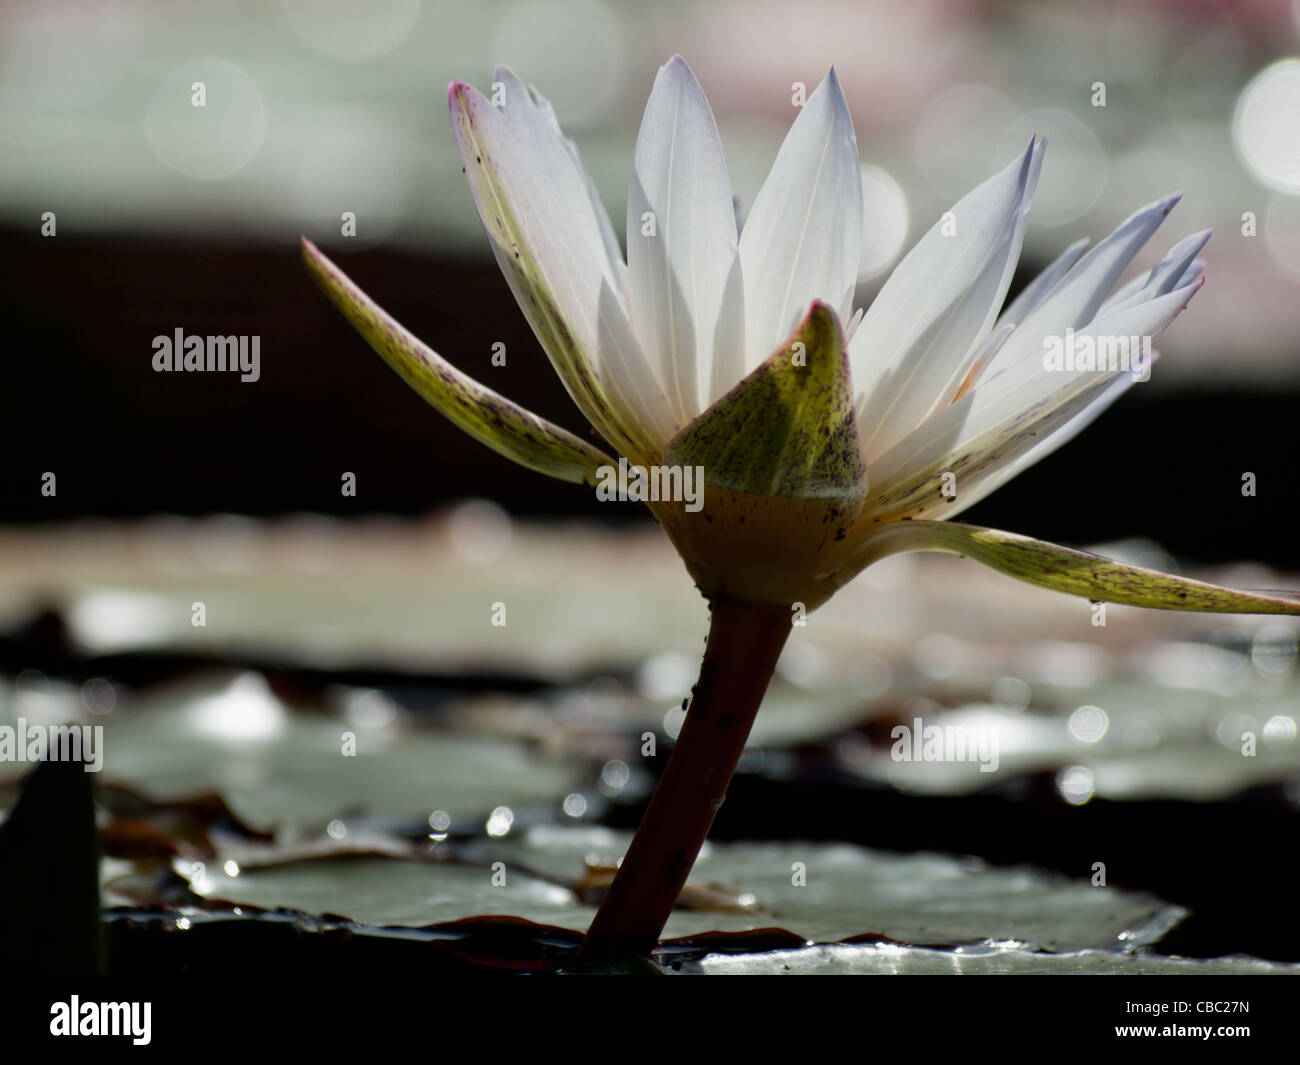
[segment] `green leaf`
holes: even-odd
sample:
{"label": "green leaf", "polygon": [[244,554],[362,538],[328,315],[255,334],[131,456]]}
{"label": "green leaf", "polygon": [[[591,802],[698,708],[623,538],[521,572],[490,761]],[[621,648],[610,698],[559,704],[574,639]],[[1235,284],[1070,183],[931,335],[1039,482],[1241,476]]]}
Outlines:
{"label": "green leaf", "polygon": [[952,522],[901,521],[874,532],[861,542],[852,562],[853,573],[887,555],[906,551],[933,550],[962,554],[1002,573],[1034,585],[1096,601],[1158,609],[1221,613],[1287,614],[1300,615],[1300,596],[1288,598],[1292,593],[1270,594],[1240,591],[1119,562],[1097,555],[1012,533]]}
{"label": "green leaf", "polygon": [[323,292],[389,365],[432,405],[457,426],[498,453],[536,471],[568,482],[595,484],[597,468],[616,461],[578,437],[510,401],[456,369],[387,314],[305,237],[301,244],[306,267]]}
{"label": "green leaf", "polygon": [[793,499],[821,499],[860,504],[867,491],[867,472],[858,440],[849,367],[842,330],[833,309],[816,300],[811,310],[784,345],[672,439],[664,452],[668,465],[703,466],[706,483],[760,496]]}

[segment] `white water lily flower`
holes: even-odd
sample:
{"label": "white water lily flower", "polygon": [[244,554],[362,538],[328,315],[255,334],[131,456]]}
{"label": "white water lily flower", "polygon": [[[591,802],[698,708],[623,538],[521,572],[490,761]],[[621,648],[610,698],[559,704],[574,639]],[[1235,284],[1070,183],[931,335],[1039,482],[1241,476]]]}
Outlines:
{"label": "white water lily flower", "polygon": [[[1114,291],[1121,274],[1178,200],[1170,195],[1135,212],[1092,250],[1073,244],[1004,309],[1046,145],[1035,137],[1020,156],[953,206],[904,257],[860,320],[853,317],[863,212],[858,149],[846,102],[833,69],[800,110],[742,229],[712,111],[687,63],[677,56],[659,70],[636,142],[628,204],[626,261],[592,182],[546,100],[504,68],[496,70],[492,100],[459,81],[448,89],[451,118],[464,167],[494,253],[528,321],[577,406],[607,443],[631,465],[703,468],[704,506],[697,514],[668,499],[649,503],[705,595],[751,602],[817,605],[869,563],[897,550],[936,549],[963,553],[1023,580],[1094,599],[1165,608],[1296,613],[1300,606],[1285,597],[1245,594],[1124,565],[1024,537],[940,521],[953,517],[1074,436],[1140,376],[1133,372],[1045,368],[1044,349],[1054,339],[1107,346],[1117,338],[1155,338],[1204,283],[1198,254],[1209,231],[1180,240],[1155,267]],[[439,410],[491,448],[545,474],[590,485],[615,458],[469,379],[387,316],[306,240],[306,264],[328,295],[380,353]]]}

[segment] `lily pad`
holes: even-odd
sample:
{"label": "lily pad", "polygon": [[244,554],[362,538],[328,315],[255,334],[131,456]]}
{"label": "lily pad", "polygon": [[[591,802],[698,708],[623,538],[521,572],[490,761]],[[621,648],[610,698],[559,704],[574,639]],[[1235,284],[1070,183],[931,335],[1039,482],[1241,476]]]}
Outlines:
{"label": "lily pad", "polygon": [[939,951],[883,944],[870,946],[846,945],[821,945],[793,951],[776,951],[744,955],[710,955],[694,965],[683,966],[682,971],[714,975],[848,975],[1216,975],[1300,975],[1300,966],[1239,957],[1204,960],[1085,950],[1054,954],[989,946],[958,951]]}
{"label": "lily pad", "polygon": [[[845,845],[709,844],[696,865],[691,882],[723,885],[743,900],[751,896],[752,913],[674,912],[664,932],[665,939],[716,930],[736,932],[771,926],[785,928],[809,941],[832,942],[872,933],[907,943],[951,945],[986,940],[1013,941],[1035,949],[1129,948],[1152,943],[1182,917],[1182,911],[1148,895],[1046,877],[1027,870],[996,870],[938,855],[898,856]],[[476,865],[435,862],[403,862],[380,858],[303,863],[263,870],[245,868],[232,878],[219,869],[209,871],[205,896],[264,907],[339,913],[372,925],[422,925],[474,914],[504,913],[583,931],[595,913],[594,907],[581,905],[566,884],[578,880],[588,855],[618,856],[631,837],[597,828],[539,826],[517,836],[482,840],[466,852]]]}
{"label": "lily pad", "polygon": [[105,728],[105,776],[162,799],[205,789],[222,792],[237,815],[258,828],[280,824],[320,833],[328,822],[355,810],[369,815],[425,820],[435,811],[446,813],[450,825],[460,827],[498,808],[557,803],[581,779],[575,766],[550,758],[520,742],[407,728],[395,720],[386,724],[290,710],[256,674],[214,676],[170,687],[138,701],[135,712]]}

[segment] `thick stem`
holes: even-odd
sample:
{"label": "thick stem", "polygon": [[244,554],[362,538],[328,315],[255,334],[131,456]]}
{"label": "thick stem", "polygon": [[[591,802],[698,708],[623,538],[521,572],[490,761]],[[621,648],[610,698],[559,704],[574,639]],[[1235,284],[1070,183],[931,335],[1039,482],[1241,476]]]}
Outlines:
{"label": "thick stem", "polygon": [[721,805],[792,624],[789,607],[714,598],[704,658],[685,721],[645,815],[580,948],[579,959],[585,962],[651,954]]}

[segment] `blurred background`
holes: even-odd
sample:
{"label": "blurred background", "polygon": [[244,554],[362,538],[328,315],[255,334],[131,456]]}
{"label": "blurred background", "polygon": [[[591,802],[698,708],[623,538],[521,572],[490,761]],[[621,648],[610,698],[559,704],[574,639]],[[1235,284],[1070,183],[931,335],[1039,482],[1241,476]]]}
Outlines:
{"label": "blurred background", "polygon": [[[678,51],[693,65],[716,111],[740,203],[750,204],[792,119],[791,83],[814,86],[834,63],[849,99],[864,163],[867,238],[858,303],[867,304],[901,253],[959,196],[1014,155],[1034,130],[1050,137],[1047,159],[1013,292],[1074,238],[1098,239],[1134,208],[1176,188],[1185,198],[1133,267],[1146,269],[1179,235],[1212,225],[1207,287],[1164,339],[1162,364],[1094,429],[969,513],[971,520],[1074,542],[1143,533],[1185,558],[1290,560],[1293,539],[1285,529],[1300,370],[1300,10],[1284,0],[1064,4],[834,0],[636,4],[619,0],[380,0],[364,4],[307,0],[213,5],[75,1],[57,4],[9,2],[0,9],[0,209],[8,375],[0,399],[0,520],[25,522],[149,514],[422,513],[461,496],[489,497],[515,513],[641,521],[636,504],[598,506],[591,494],[534,476],[468,441],[429,410],[368,350],[311,286],[296,258],[299,233],[318,241],[383,305],[451,361],[558,422],[587,434],[495,269],[456,156],[444,99],[451,78],[488,85],[494,63],[505,62],[552,99],[621,231],[634,135],[657,66]],[[261,335],[262,379],[153,373],[151,339],[174,331]],[[1241,475],[1257,474],[1258,497],[1242,499]],[[339,235],[344,211],[356,213],[355,238]],[[490,366],[494,343],[507,344],[507,367]],[[206,84],[206,107],[190,106],[193,82]],[[57,496],[41,494],[43,472],[57,473]],[[356,496],[340,493],[343,472],[357,474]],[[44,213],[53,211],[58,235],[42,236]]]}
{"label": "blurred background", "polygon": [[[638,820],[696,674],[707,610],[643,509],[526,472],[458,433],[391,372],[319,294],[299,263],[299,235],[312,238],[394,316],[460,368],[578,434],[588,434],[494,265],[456,155],[444,95],[452,78],[487,87],[502,62],[551,99],[621,230],[634,138],[657,66],[681,52],[713,102],[741,207],[751,203],[792,119],[791,89],[837,68],[857,127],[866,201],[860,306],[935,217],[1043,132],[1050,144],[1012,293],[1079,236],[1099,239],[1137,207],[1177,189],[1184,199],[1131,269],[1148,269],[1180,236],[1212,225],[1206,287],[1164,337],[1156,373],[1076,440],[968,512],[968,519],[1246,587],[1298,587],[1293,475],[1300,410],[1300,0],[1020,3],[967,0],[492,0],[193,2],[11,0],[0,7],[0,283],[6,293],[0,418],[0,721],[104,723],[109,746],[98,796],[103,888],[119,970],[193,964],[199,926],[259,905],[413,926],[502,911],[577,929],[594,913],[584,858],[617,859]],[[1293,843],[1300,826],[1300,671],[1292,619],[1189,616],[1112,607],[1100,628],[1085,603],[1029,588],[952,557],[900,556],[864,572],[792,638],[696,878],[735,887],[674,916],[670,934],[782,925],[804,942],[875,932],[942,949],[966,942],[1040,972],[1045,951],[1102,950],[1116,966],[1146,944],[1171,954],[1300,960]],[[998,729],[1000,768],[891,760],[891,727],[917,719]],[[260,336],[260,377],[153,372],[153,337],[176,332]],[[1,762],[0,808],[11,808],[28,765]],[[985,963],[959,951],[915,963],[951,973]],[[140,910],[194,931],[154,942]],[[790,892],[790,861],[812,861],[809,892]],[[504,895],[483,873],[498,858],[513,869]],[[1096,862],[1107,863],[1115,894],[1090,888]],[[1070,879],[1022,875],[1018,862]]]}

